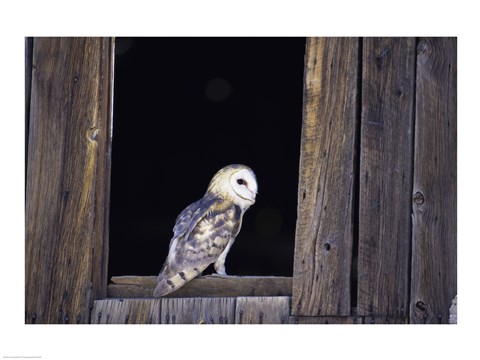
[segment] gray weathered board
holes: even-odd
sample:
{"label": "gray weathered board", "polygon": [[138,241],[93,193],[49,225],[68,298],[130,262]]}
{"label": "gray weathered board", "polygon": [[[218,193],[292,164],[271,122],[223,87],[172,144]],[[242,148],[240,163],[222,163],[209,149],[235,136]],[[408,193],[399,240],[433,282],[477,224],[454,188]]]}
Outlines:
{"label": "gray weathered board", "polygon": [[457,66],[456,62],[457,50],[456,38],[428,38],[419,40],[417,62],[416,118],[415,131],[415,155],[413,181],[413,234],[412,257],[412,286],[410,302],[410,318],[412,323],[448,323],[450,306],[457,293],[457,199],[456,194],[457,180]]}
{"label": "gray weathered board", "polygon": [[[188,297],[226,297],[249,296],[291,296],[292,282],[292,278],[288,277],[232,276],[204,276],[199,278],[194,279],[176,291],[168,295],[169,298]],[[120,277],[112,277],[112,284],[108,285],[107,296],[113,298],[151,298],[156,284],[156,276],[122,276]]]}
{"label": "gray weathered board", "polygon": [[342,38],[309,38],[307,42],[305,72],[304,104],[298,197],[298,211],[294,263],[294,273],[292,307],[292,314],[302,316],[335,315],[350,315],[350,276],[352,259],[354,178],[355,166],[354,162],[357,120],[357,111],[358,53],[359,43],[358,39]]}
{"label": "gray weathered board", "polygon": [[298,324],[302,325],[311,324],[323,324],[325,325],[332,324],[336,325],[341,324],[369,325],[382,324],[406,324],[408,319],[404,318],[375,317],[352,316],[340,317],[341,316],[336,317],[332,316],[332,317],[327,316],[319,317],[305,317],[291,316],[289,320],[291,324]]}
{"label": "gray weathered board", "polygon": [[95,301],[92,312],[91,321],[92,324],[156,324],[160,323],[160,299],[107,299],[109,300]]}
{"label": "gray weathered board", "polygon": [[107,299],[95,301],[92,312],[92,323],[99,324],[129,324],[133,323],[142,324],[232,324],[238,323],[247,324],[259,323],[272,324],[284,324],[288,323],[290,297],[227,297],[205,298],[171,298],[149,299]]}
{"label": "gray weathered board", "polygon": [[235,298],[179,298],[171,299],[167,298],[161,300],[161,323],[166,324],[225,324],[234,323],[235,313]]}
{"label": "gray weathered board", "polygon": [[200,297],[190,298],[131,299],[110,299],[98,300],[94,302],[91,318],[93,324],[233,324],[298,324],[302,325],[311,324],[402,324],[407,323],[407,318],[373,317],[351,316],[342,317],[324,316],[313,317],[291,316],[290,311],[291,297],[281,296],[267,297],[227,297],[205,298]]}
{"label": "gray weathered board", "polygon": [[280,296],[275,297],[238,297],[237,300],[235,319],[235,324],[288,324],[290,312],[290,297]]}
{"label": "gray weathered board", "polygon": [[411,233],[411,195],[413,148],[413,114],[415,79],[415,38],[365,38],[363,42],[360,153],[358,283],[358,314],[365,316],[381,316],[404,317],[408,310],[409,264]]}
{"label": "gray weathered board", "polygon": [[30,323],[88,323],[93,300],[106,296],[108,253],[108,229],[111,145],[113,58],[113,40],[108,38],[34,38],[31,52],[31,80],[29,99],[29,106],[26,196],[25,284],[25,322]]}

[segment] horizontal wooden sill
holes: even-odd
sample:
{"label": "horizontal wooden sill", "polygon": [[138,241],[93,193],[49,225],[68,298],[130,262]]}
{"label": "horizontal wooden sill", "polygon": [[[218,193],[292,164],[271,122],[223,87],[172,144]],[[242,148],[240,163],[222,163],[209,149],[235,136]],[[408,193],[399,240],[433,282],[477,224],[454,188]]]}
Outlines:
{"label": "horizontal wooden sill", "polygon": [[[176,291],[166,296],[168,298],[209,297],[231,297],[254,296],[292,296],[292,277],[258,276],[228,276],[208,275],[194,279]],[[153,290],[156,284],[156,276],[117,276],[111,278],[112,283],[107,286],[107,296],[110,298],[153,298]]]}

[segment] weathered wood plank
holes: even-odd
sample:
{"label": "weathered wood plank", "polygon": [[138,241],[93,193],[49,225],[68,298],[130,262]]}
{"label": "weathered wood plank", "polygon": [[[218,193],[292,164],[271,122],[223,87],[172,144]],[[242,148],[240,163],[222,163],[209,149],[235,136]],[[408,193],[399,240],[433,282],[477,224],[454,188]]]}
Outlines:
{"label": "weathered wood plank", "polygon": [[397,318],[385,316],[368,316],[363,318],[363,324],[369,325],[382,324],[408,324],[408,319],[405,317],[401,318]]}
{"label": "weathered wood plank", "polygon": [[[292,282],[292,278],[286,277],[235,276],[205,276],[203,277],[194,279],[181,288],[167,296],[176,298],[181,297],[225,297],[248,296],[291,296]],[[156,284],[156,276],[122,276],[120,277],[112,277],[112,283],[108,287],[108,297],[119,298],[125,298],[134,297],[147,298],[153,296],[153,290]]]}
{"label": "weathered wood plank", "polygon": [[[95,187],[97,188],[96,197],[93,235],[94,233],[92,255],[93,260],[92,269],[92,280],[91,284],[93,293],[90,302],[90,310],[93,305],[92,300],[106,297],[107,292],[109,251],[109,229],[111,178],[113,115],[113,97],[115,46],[115,38],[105,38],[101,40],[102,42],[103,50],[100,54],[100,65],[99,69],[100,73],[100,91],[98,100],[100,116],[97,129],[91,127],[92,138],[97,139],[98,153],[98,161]],[[98,134],[94,133],[98,130]]]}
{"label": "weathered wood plank", "polygon": [[302,325],[311,324],[363,324],[364,320],[363,317],[354,317],[348,316],[342,317],[318,316],[303,317],[305,316],[292,316],[288,319],[290,324],[298,324]]}
{"label": "weathered wood plank", "polygon": [[403,318],[408,310],[409,258],[411,235],[411,207],[413,131],[413,117],[415,66],[415,38],[365,38],[363,43],[361,132],[359,214],[358,285],[357,307],[359,316],[386,316]]}
{"label": "weathered wood plank", "polygon": [[283,296],[281,297],[238,297],[236,305],[235,320],[236,324],[289,324],[290,306],[290,297]]}
{"label": "weathered wood plank", "polygon": [[320,315],[350,315],[350,278],[353,237],[353,199],[355,136],[357,119],[358,40],[346,38],[309,38],[307,42],[304,94],[304,108],[298,196],[298,210],[294,264],[292,311],[295,315],[313,316]]}
{"label": "weathered wood plank", "polygon": [[25,314],[27,323],[88,323],[93,300],[106,296],[108,249],[108,216],[110,162],[113,59],[113,43],[111,39],[99,38],[34,38],[33,53],[26,192]]}
{"label": "weathered wood plank", "polygon": [[161,298],[161,324],[231,324],[235,322],[235,298]]}
{"label": "weathered wood plank", "polygon": [[377,317],[352,316],[344,317],[299,317],[293,316],[289,320],[290,324],[354,324],[364,324],[368,325],[379,324],[406,324],[408,319],[404,318]]}
{"label": "weathered wood plank", "polygon": [[457,181],[456,174],[457,164],[456,160],[457,152],[457,67],[457,49],[456,38],[428,38],[419,40],[417,60],[416,122],[415,127],[415,152],[413,186],[413,234],[412,257],[412,285],[410,307],[411,323],[448,323],[450,305],[457,293],[457,237],[457,200],[456,193]]}
{"label": "weathered wood plank", "polygon": [[33,37],[26,37],[25,40],[25,165],[28,161],[28,142],[29,132],[30,112],[31,90],[32,73],[33,55]]}
{"label": "weathered wood plank", "polygon": [[91,324],[156,324],[160,323],[160,319],[161,303],[160,299],[151,299],[147,300],[139,299],[127,299],[123,300],[117,299],[107,299],[103,300],[96,300],[93,307],[91,319]]}
{"label": "weathered wood plank", "polygon": [[155,287],[157,282],[157,276],[140,276],[130,275],[126,275],[124,276],[112,276],[111,279],[112,283],[116,284],[127,285],[142,285],[151,287]]}
{"label": "weathered wood plank", "polygon": [[110,298],[153,298],[153,293],[154,287],[150,286],[138,285],[114,284],[109,284],[107,287],[107,297]]}

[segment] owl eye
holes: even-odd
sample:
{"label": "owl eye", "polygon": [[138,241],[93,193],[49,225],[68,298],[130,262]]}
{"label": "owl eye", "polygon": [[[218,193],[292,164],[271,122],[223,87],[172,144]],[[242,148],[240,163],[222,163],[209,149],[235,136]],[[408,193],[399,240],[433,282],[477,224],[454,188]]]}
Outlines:
{"label": "owl eye", "polygon": [[246,184],[246,182],[242,179],[238,179],[237,182],[237,184],[242,185]]}

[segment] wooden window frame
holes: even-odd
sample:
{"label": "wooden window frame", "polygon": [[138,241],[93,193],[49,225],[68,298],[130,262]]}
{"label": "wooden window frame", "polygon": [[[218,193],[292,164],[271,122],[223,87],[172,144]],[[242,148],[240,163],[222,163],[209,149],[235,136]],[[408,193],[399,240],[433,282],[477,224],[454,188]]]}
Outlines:
{"label": "wooden window frame", "polygon": [[[196,279],[171,297],[159,299],[147,298],[154,285],[154,277],[118,277],[107,287],[109,197],[113,116],[114,38],[36,38],[26,40],[26,119],[27,137],[25,322],[30,323],[89,323],[112,322],[169,323],[187,322],[286,323],[448,323],[449,309],[456,292],[456,38],[308,38],[305,59],[304,104],[293,278],[269,277],[208,277]],[[351,297],[356,299],[356,307],[352,308]]]}

